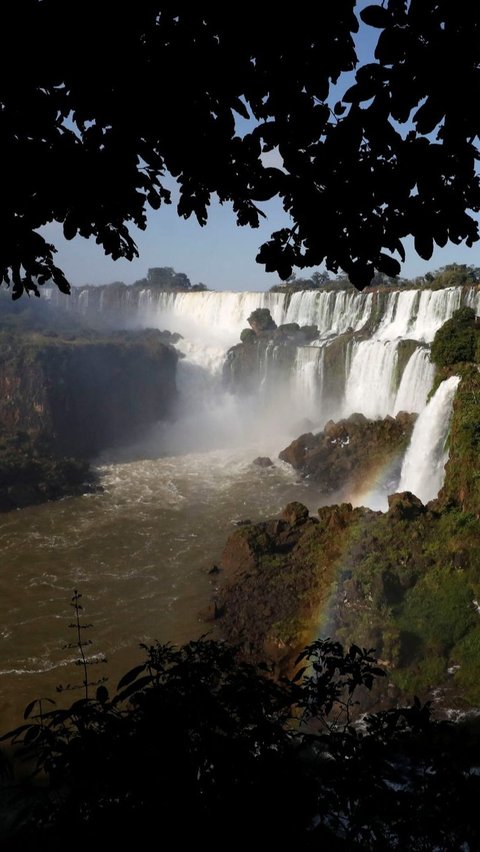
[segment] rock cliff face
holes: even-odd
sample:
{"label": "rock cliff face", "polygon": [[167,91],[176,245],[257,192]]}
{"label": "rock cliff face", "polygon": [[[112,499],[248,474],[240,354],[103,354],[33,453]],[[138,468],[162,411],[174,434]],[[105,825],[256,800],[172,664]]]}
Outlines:
{"label": "rock cliff face", "polygon": [[294,366],[299,346],[304,346],[318,337],[318,328],[314,326],[300,326],[296,323],[283,324],[277,327],[272,318],[268,309],[256,309],[248,319],[251,328],[245,328],[240,334],[241,342],[228,351],[223,372],[225,386],[234,393],[252,393],[258,389],[265,367],[266,359],[269,359],[270,378],[275,385],[275,377],[284,382]]}
{"label": "rock cliff face", "polygon": [[240,528],[228,538],[222,560],[223,573],[215,610],[221,634],[250,658],[271,660],[279,674],[291,671],[299,648],[321,635],[373,649],[389,672],[391,680],[385,680],[381,692],[369,697],[377,707],[418,695],[424,700],[434,697],[447,707],[477,705],[480,698],[479,618],[478,603],[480,592],[480,521],[452,507],[440,510],[437,501],[425,506],[414,495],[406,492],[389,497],[389,512],[383,513],[344,504],[319,509],[317,517],[309,517],[307,509],[297,502],[286,507],[280,518]]}
{"label": "rock cliff face", "polygon": [[321,508],[317,517],[310,517],[307,508],[298,502],[287,504],[280,518],[242,527],[233,533],[227,541],[221,562],[224,571],[215,613],[221,614],[220,629],[227,640],[242,647],[247,656],[256,660],[268,659],[276,663],[280,673],[289,670],[299,650],[313,638],[312,627],[318,623],[319,615],[328,603],[332,587],[344,553],[344,539],[366,519],[374,518],[377,513],[364,509],[353,509],[350,504]]}
{"label": "rock cliff face", "polygon": [[175,378],[178,355],[172,347],[162,341],[160,332],[146,331],[114,334],[104,337],[92,333],[87,337],[48,336],[35,333],[16,335],[5,332],[0,336],[0,425],[3,435],[13,435],[20,430],[58,456],[70,455],[85,458],[91,457],[104,448],[131,439],[157,420],[168,417],[172,413],[177,395]]}
{"label": "rock cliff face", "polygon": [[387,417],[382,420],[369,420],[361,414],[353,414],[349,418],[337,422],[329,421],[322,432],[316,434],[308,433],[302,435],[280,452],[279,457],[308,477],[320,484],[325,495],[334,494],[342,496],[357,490],[373,472],[399,461],[410,439],[416,415],[400,412],[395,418]]}
{"label": "rock cliff face", "polygon": [[0,441],[0,513],[39,504],[47,501],[60,499],[67,496],[81,495],[98,490],[96,478],[86,461],[72,458],[59,458],[43,451],[22,432],[14,436]]}

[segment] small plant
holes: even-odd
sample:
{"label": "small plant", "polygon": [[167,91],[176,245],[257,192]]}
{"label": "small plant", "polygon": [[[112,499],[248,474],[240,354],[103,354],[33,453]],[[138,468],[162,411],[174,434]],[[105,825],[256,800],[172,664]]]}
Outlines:
{"label": "small plant", "polygon": [[[64,649],[77,649],[79,654],[79,658],[75,661],[75,665],[81,667],[83,671],[83,679],[81,684],[69,684],[66,686],[61,685],[57,686],[57,692],[62,692],[67,690],[84,689],[84,699],[88,702],[90,695],[89,688],[93,687],[97,687],[97,699],[98,697],[98,691],[109,678],[105,676],[95,680],[89,680],[89,666],[96,665],[107,662],[104,655],[94,658],[86,656],[85,649],[92,644],[92,640],[84,638],[83,632],[90,629],[94,626],[90,623],[83,624],[81,621],[81,614],[84,608],[80,602],[82,595],[76,590],[74,590],[70,605],[74,609],[75,617],[74,622],[69,624],[69,628],[74,630],[76,634],[76,641],[63,645]],[[108,697],[108,693],[104,687],[100,695]]]}

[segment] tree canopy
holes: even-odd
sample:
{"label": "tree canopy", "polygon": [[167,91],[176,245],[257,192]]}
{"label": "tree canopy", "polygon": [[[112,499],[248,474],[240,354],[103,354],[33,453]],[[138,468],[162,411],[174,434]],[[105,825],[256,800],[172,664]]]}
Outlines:
{"label": "tree canopy", "polygon": [[[480,87],[480,7],[465,0],[389,0],[357,10],[355,0],[337,0],[302,8],[301,14],[273,15],[268,4],[234,14],[229,7],[140,0],[120,6],[111,0],[66,4],[60,0],[17,0],[2,16],[4,46],[0,60],[0,131],[2,140],[1,281],[11,285],[14,299],[51,279],[66,293],[69,283],[54,261],[55,249],[37,230],[50,221],[62,222],[65,237],[93,237],[112,258],[132,258],[138,253],[128,225],[146,227],[146,209],[172,201],[166,180],[171,174],[179,184],[178,215],[205,223],[213,193],[222,202],[232,202],[238,225],[258,226],[262,202],[278,196],[292,224],[274,233],[260,249],[257,260],[286,279],[295,267],[325,266],[335,273],[341,268],[359,289],[369,284],[375,269],[388,276],[398,274],[404,256],[403,237],[413,235],[417,254],[428,260],[435,245],[465,242],[469,247],[480,238],[474,213],[480,211],[480,186],[476,168],[480,122],[477,104]],[[372,63],[358,64],[354,40],[360,21],[379,34]],[[355,71],[353,83],[339,95],[343,73]],[[269,166],[264,154],[278,153],[278,167]]]}

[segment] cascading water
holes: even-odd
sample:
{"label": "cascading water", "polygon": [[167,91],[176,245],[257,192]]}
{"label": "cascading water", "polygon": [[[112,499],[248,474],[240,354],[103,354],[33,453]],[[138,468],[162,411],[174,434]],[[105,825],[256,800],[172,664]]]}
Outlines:
{"label": "cascading water", "polygon": [[[284,293],[164,292],[149,288],[137,289],[121,286],[109,290],[105,287],[76,289],[68,299],[51,290],[50,299],[88,316],[103,311],[120,325],[166,328],[184,335],[177,347],[187,356],[181,368],[184,373],[193,365],[195,376],[203,369],[207,375],[203,383],[214,395],[214,408],[218,408],[222,367],[227,349],[236,344],[251,312],[257,308],[268,308],[277,324],[318,325],[319,337],[313,344],[298,348],[287,380],[279,381],[278,359],[274,344],[263,354],[258,376],[262,391],[262,404],[250,399],[249,406],[256,411],[242,430],[257,430],[264,434],[276,428],[281,418],[288,435],[301,417],[307,417],[320,429],[328,419],[348,415],[356,411],[371,417],[394,415],[400,410],[421,412],[431,385],[433,372],[425,345],[431,342],[437,329],[464,303],[480,311],[480,295],[477,287],[449,288],[442,290],[405,290],[360,293],[354,290],[328,291],[300,291],[288,296]],[[406,339],[412,340],[412,353],[409,359],[400,358],[400,350]],[[351,340],[349,345],[337,346],[341,335]]]}
{"label": "cascading water", "polygon": [[344,417],[354,412],[361,412],[367,417],[374,419],[393,413],[396,390],[394,386],[394,375],[398,358],[396,341],[382,341],[374,339],[355,344],[345,390],[344,407]]}
{"label": "cascading water", "polygon": [[394,405],[394,415],[400,411],[415,412],[422,411],[426,403],[428,391],[432,385],[435,372],[435,368],[430,359],[429,349],[425,347],[418,347],[411,356],[403,372]]}
{"label": "cascading water", "polygon": [[460,380],[458,376],[451,376],[440,384],[436,392],[420,415],[415,425],[411,441],[403,463],[398,491],[411,491],[425,503],[436,497],[443,483],[445,465],[448,459],[448,450],[446,443],[448,435],[454,396]]}

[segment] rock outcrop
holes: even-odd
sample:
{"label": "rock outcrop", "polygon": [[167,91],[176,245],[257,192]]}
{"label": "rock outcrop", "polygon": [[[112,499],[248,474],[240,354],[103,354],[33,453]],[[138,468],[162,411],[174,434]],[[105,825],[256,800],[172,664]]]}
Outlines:
{"label": "rock outcrop", "polygon": [[375,517],[376,513],[366,509],[352,509],[351,504],[322,508],[318,517],[310,517],[307,508],[300,503],[294,502],[287,505],[279,518],[238,528],[227,540],[221,561],[222,568],[221,585],[216,602],[221,633],[229,642],[241,646],[248,657],[257,660],[268,659],[276,663],[280,672],[289,670],[300,648],[313,638],[314,625],[318,624],[318,615],[327,604],[331,593],[331,588],[344,553],[343,538],[366,518]]}
{"label": "rock outcrop", "polygon": [[35,445],[25,434],[20,433],[8,439],[2,440],[0,444],[0,513],[39,504],[47,501],[61,499],[67,496],[81,495],[98,490],[95,477],[86,461],[72,458],[57,458]]}
{"label": "rock outcrop", "polygon": [[177,396],[175,378],[178,355],[173,347],[163,342],[159,332],[148,330],[141,332],[123,332],[104,336],[91,332],[88,337],[70,335],[29,333],[18,335],[5,332],[0,335],[0,427],[4,436],[14,435],[19,431],[26,433],[34,442],[48,448],[56,456],[92,457],[101,450],[136,437],[151,424],[172,414]]}
{"label": "rock outcrop", "polygon": [[316,434],[310,433],[303,434],[280,452],[279,457],[291,465],[305,476],[310,478],[321,485],[323,493],[342,497],[359,489],[368,478],[378,470],[383,469],[399,460],[409,441],[416,415],[400,412],[395,418],[387,417],[382,420],[369,420],[361,414],[353,414],[347,419],[337,422],[329,421],[322,432]]}
{"label": "rock outcrop", "polygon": [[272,356],[270,371],[274,385],[276,376],[281,379],[285,379],[295,362],[298,347],[307,345],[318,337],[318,327],[312,325],[300,327],[297,323],[284,324],[277,327],[268,309],[256,309],[247,319],[251,327],[243,329],[240,336],[241,342],[228,351],[223,372],[225,385],[234,393],[251,393],[258,389],[266,357]]}
{"label": "rock outcrop", "polygon": [[238,528],[227,540],[221,563],[223,569],[215,602],[218,629],[226,640],[239,647],[246,658],[273,662],[277,674],[292,673],[298,649],[319,636],[332,636],[347,645],[354,643],[373,650],[390,675],[373,696],[365,696],[364,710],[410,699],[416,693],[423,701],[434,698],[439,706],[465,708],[480,701],[480,662],[477,650],[480,633],[478,610],[480,565],[480,520],[455,506],[442,507],[437,500],[425,506],[414,495],[406,492],[390,496],[388,512],[383,513],[344,504],[319,508],[317,517],[309,516],[306,507],[298,503],[289,504],[279,518]]}

